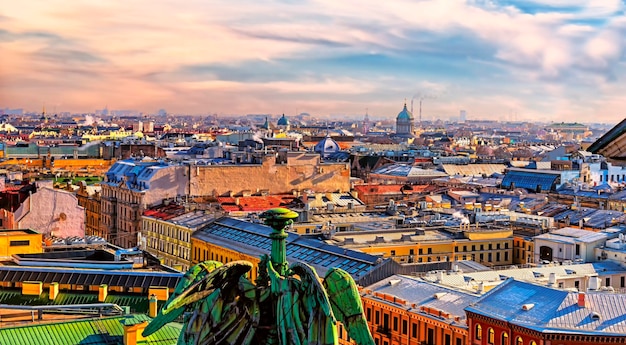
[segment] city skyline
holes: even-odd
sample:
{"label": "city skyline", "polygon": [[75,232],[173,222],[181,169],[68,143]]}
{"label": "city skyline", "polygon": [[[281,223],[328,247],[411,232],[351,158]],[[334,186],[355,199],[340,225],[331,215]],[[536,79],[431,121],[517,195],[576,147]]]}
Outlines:
{"label": "city skyline", "polygon": [[422,99],[424,119],[459,117],[459,110],[467,110],[467,118],[543,121],[618,122],[624,118],[623,85],[626,18],[621,0],[399,1],[388,2],[282,1],[243,1],[233,4],[211,1],[187,1],[183,7],[176,1],[136,1],[130,6],[120,1],[97,3],[89,1],[71,2],[28,0],[0,5],[0,44],[3,60],[0,70],[0,106],[36,110],[43,105],[56,111],[87,112],[102,108],[131,109],[151,113],[163,107],[172,113],[202,114],[294,113],[307,112],[316,115],[369,113],[376,117],[394,117],[402,108],[404,100],[414,101],[415,117]]}

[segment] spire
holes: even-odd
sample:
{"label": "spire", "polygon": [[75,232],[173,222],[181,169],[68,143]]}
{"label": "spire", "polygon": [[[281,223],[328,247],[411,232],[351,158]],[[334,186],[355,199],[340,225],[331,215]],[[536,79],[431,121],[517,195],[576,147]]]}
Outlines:
{"label": "spire", "polygon": [[407,110],[407,102],[405,97],[404,104],[404,110]]}

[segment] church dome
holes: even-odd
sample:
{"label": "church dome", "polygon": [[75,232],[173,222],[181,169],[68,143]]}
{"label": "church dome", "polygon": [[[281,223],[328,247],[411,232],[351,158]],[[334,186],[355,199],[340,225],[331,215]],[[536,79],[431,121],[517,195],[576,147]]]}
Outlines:
{"label": "church dome", "polygon": [[412,112],[409,112],[405,102],[403,110],[398,114],[397,119],[398,120],[411,120],[413,117],[411,113]]}
{"label": "church dome", "polygon": [[329,136],[327,136],[324,138],[319,142],[315,145],[314,150],[317,153],[321,153],[322,157],[326,157],[331,154],[340,151],[340,148],[338,143],[333,139]]}
{"label": "church dome", "polygon": [[281,118],[278,120],[277,125],[280,126],[288,126],[289,124],[289,120],[285,117],[284,113]]}

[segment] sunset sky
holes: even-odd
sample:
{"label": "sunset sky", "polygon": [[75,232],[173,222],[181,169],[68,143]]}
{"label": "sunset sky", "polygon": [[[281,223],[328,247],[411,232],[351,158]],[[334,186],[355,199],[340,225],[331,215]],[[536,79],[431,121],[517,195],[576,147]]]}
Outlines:
{"label": "sunset sky", "polygon": [[110,0],[104,1],[19,0],[0,3],[0,106],[39,111],[44,103],[49,111],[91,112],[108,105],[108,109],[132,109],[152,114],[162,107],[170,113],[209,114],[283,113],[291,115],[304,111],[318,116],[361,115],[367,110],[373,118],[392,118],[401,110],[404,100],[423,101],[423,119],[456,117],[463,108],[471,119],[607,122],[616,123],[626,117],[626,69],[624,61],[626,25],[625,4],[620,0],[482,0],[344,1],[332,0],[304,1]]}

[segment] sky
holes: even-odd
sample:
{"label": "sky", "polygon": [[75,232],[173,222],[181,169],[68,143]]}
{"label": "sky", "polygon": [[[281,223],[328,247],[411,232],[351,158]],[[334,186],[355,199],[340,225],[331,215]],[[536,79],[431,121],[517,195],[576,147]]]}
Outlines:
{"label": "sky", "polygon": [[368,0],[352,1],[322,0],[227,1],[199,0],[102,0],[24,0],[0,2],[0,108],[20,108],[39,112],[45,103],[47,111],[91,112],[105,107],[155,113],[162,108],[173,114],[295,114],[305,112],[322,117],[361,116],[368,112],[371,118],[394,118],[402,109],[405,99],[417,119],[421,100],[423,120],[458,118],[460,110],[467,110],[467,119],[486,119],[555,122],[567,121],[619,123],[626,115],[626,24],[625,3],[620,0]]}

